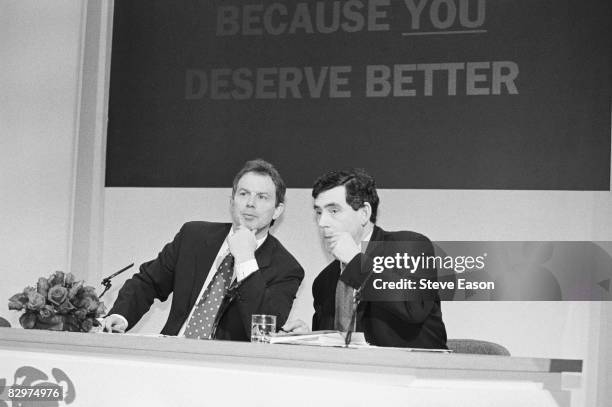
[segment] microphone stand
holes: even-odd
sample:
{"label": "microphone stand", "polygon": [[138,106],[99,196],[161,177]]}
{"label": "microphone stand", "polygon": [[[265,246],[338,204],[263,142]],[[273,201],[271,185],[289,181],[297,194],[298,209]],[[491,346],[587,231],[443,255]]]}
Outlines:
{"label": "microphone stand", "polygon": [[111,279],[122,273],[135,265],[132,262],[131,264],[123,268],[102,280],[101,283],[105,288],[102,293],[97,297],[100,298],[111,288]]}

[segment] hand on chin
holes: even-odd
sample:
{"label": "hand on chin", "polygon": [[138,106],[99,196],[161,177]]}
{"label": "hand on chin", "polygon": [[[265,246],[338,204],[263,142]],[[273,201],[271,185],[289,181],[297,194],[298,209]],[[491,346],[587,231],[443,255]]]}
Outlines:
{"label": "hand on chin", "polygon": [[234,256],[238,263],[254,258],[254,252],[256,248],[256,238],[254,232],[246,225],[240,225],[237,229],[227,240],[230,251]]}
{"label": "hand on chin", "polygon": [[347,232],[341,232],[336,234],[329,239],[326,239],[329,248],[332,255],[337,259],[345,264],[351,261],[356,255],[360,253],[360,249],[353,239],[351,235]]}

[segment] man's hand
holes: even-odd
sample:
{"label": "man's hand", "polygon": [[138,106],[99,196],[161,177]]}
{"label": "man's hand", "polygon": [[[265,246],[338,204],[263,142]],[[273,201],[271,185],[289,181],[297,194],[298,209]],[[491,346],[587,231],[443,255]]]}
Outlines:
{"label": "man's hand", "polygon": [[[310,332],[310,328],[309,327],[304,321],[298,319],[296,320],[287,321],[286,323],[281,329],[287,333],[297,333],[301,334]],[[282,331],[278,333],[280,334],[278,335],[282,335]]]}
{"label": "man's hand", "polygon": [[103,332],[115,332],[124,333],[127,328],[127,324],[125,320],[118,316],[113,314],[113,315],[108,316],[104,319],[103,324]]}
{"label": "man's hand", "polygon": [[238,264],[255,258],[254,253],[257,246],[256,238],[254,232],[242,225],[240,225],[233,235],[229,236],[227,240],[230,252],[231,252],[235,259],[235,263]]}
{"label": "man's hand", "polygon": [[342,232],[333,235],[329,241],[329,247],[332,255],[341,262],[346,264],[350,262],[355,256],[361,252],[359,245],[355,243],[355,242],[350,233],[346,232]]}

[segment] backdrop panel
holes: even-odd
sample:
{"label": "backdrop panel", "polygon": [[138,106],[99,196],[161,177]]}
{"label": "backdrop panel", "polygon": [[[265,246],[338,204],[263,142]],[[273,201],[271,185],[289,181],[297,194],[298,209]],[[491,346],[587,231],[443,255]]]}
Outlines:
{"label": "backdrop panel", "polygon": [[191,187],[226,187],[244,160],[260,156],[275,163],[291,187],[309,187],[319,174],[333,167],[363,166],[375,175],[381,188],[596,190],[610,190],[610,126],[612,15],[609,0],[421,0],[257,1],[229,0],[221,1],[185,0],[181,1],[115,0],[106,179],[106,186]]}

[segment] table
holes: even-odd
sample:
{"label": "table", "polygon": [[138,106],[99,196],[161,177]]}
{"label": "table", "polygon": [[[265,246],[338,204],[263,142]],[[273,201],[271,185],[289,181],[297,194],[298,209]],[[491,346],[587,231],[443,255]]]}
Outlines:
{"label": "table", "polygon": [[[95,333],[76,333],[0,328],[0,385],[4,378],[6,386],[22,382],[14,377],[19,368],[30,366],[74,393],[74,397],[64,401],[62,405],[75,406],[234,406],[311,406],[315,405],[354,406],[484,406],[571,406],[571,390],[579,388],[583,361],[577,360],[415,352],[399,349],[353,349],[216,341],[200,341],[181,338]],[[68,379],[62,381],[62,371]]]}

